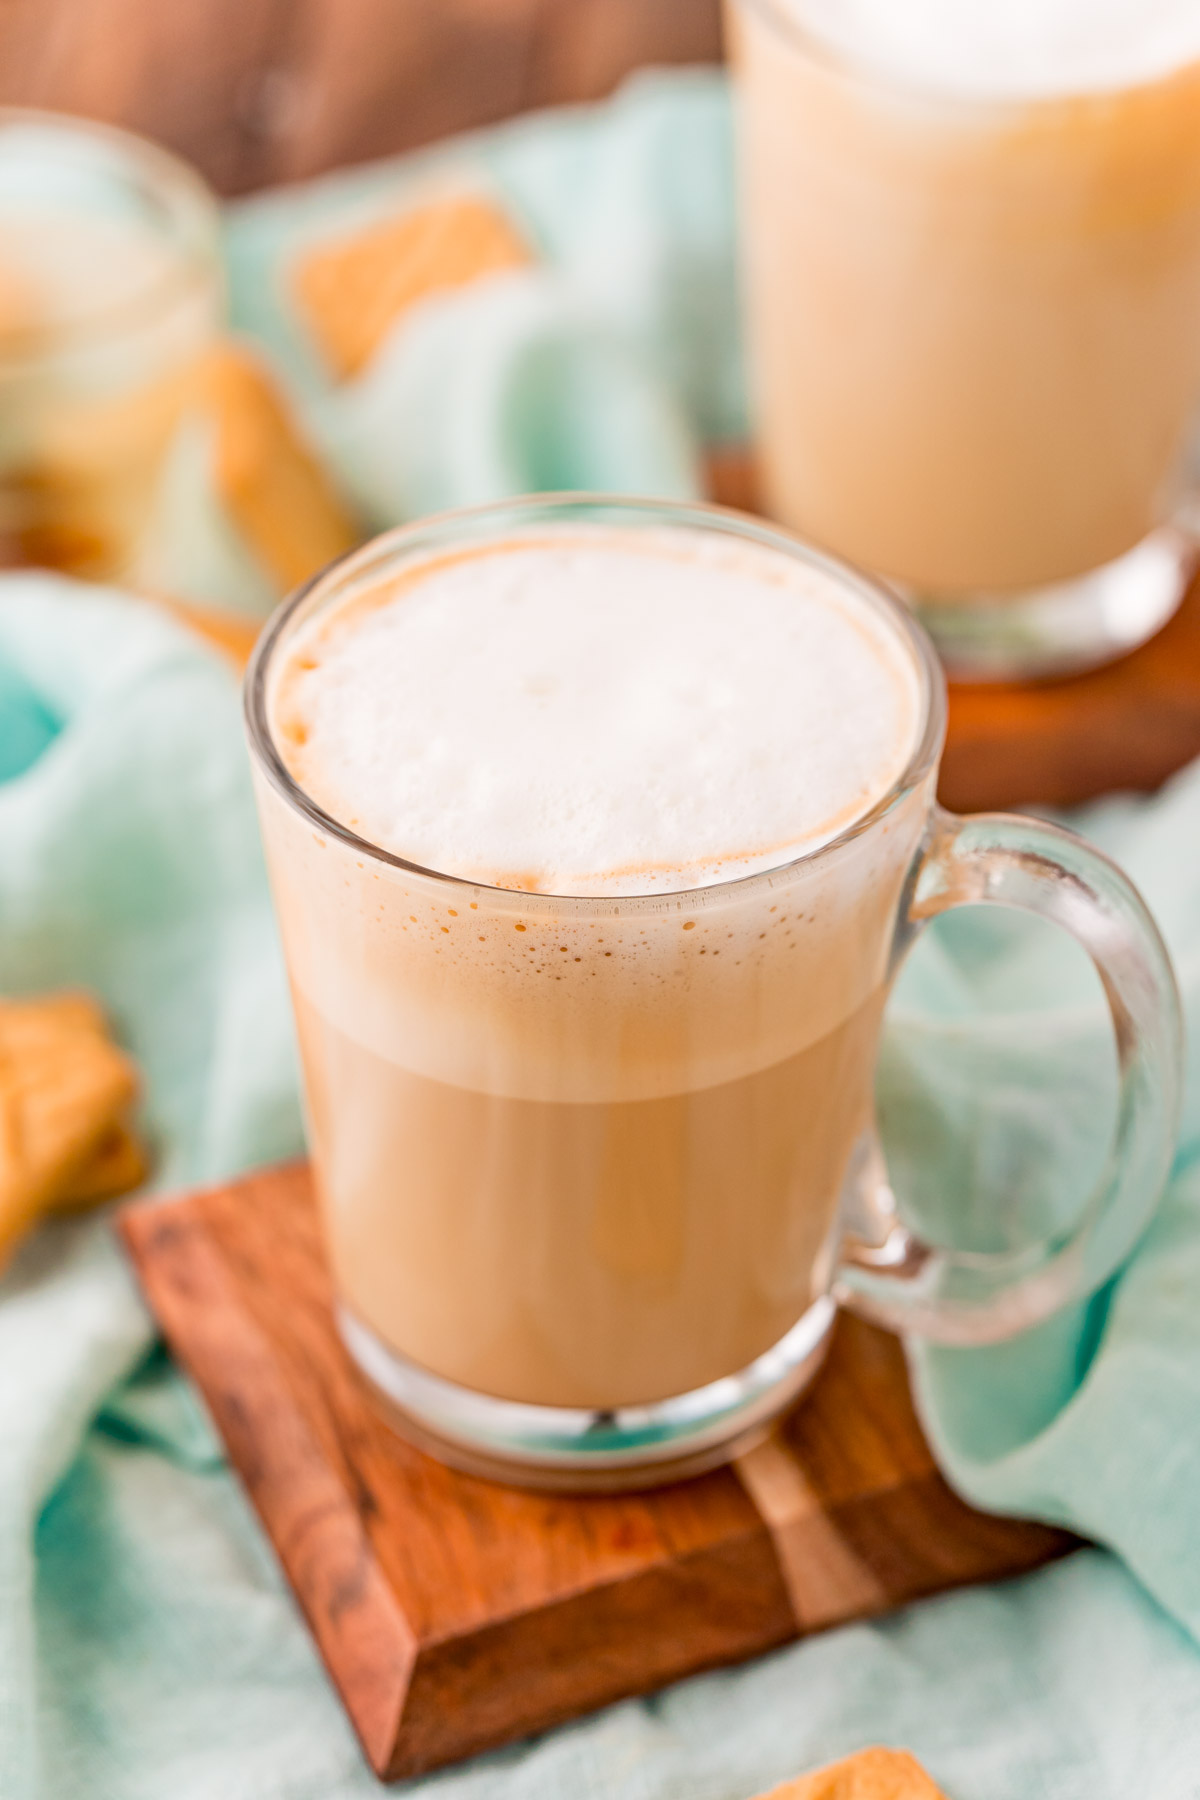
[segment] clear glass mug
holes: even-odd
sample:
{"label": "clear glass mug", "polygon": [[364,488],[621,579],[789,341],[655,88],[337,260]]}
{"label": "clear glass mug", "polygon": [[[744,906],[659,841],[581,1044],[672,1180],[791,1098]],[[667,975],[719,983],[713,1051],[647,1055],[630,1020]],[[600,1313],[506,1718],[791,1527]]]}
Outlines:
{"label": "clear glass mug", "polygon": [[152,523],[159,485],[192,377],[221,323],[225,301],[216,200],[196,173],[162,149],[119,130],[49,113],[0,107],[0,565],[49,567],[90,579],[137,578],[137,564]]}
{"label": "clear glass mug", "polygon": [[1151,636],[1177,608],[1196,560],[1192,436],[1200,409],[1200,64],[1117,92],[1000,101],[920,91],[829,49],[801,25],[801,0],[726,0],[737,100],[743,287],[755,420],[768,512],[830,550],[885,577],[916,605],[953,676],[1003,678],[1068,673],[1111,658]]}
{"label": "clear glass mug", "polygon": [[[310,1144],[343,1340],[385,1409],[406,1435],[456,1465],[510,1481],[575,1489],[646,1485],[716,1465],[747,1445],[815,1376],[839,1305],[942,1342],[977,1345],[1018,1331],[1101,1283],[1126,1255],[1154,1208],[1174,1151],[1181,1059],[1179,1000],[1165,947],[1137,891],[1099,851],[1047,822],[1003,815],[953,818],[934,799],[945,717],[944,680],[927,636],[887,590],[783,533],[722,509],[589,497],[541,496],[442,517],[388,534],[335,564],[275,613],[246,676],[245,707],[261,821],[299,1028]],[[871,607],[912,662],[924,700],[919,740],[904,774],[871,812],[823,848],[770,871],[686,892],[584,898],[493,888],[404,862],[327,816],[290,778],[272,717],[275,681],[298,629],[350,595],[370,594],[432,555],[572,524],[632,531],[681,525],[821,567]],[[1111,1006],[1121,1075],[1114,1147],[1105,1181],[1071,1231],[1000,1255],[925,1244],[897,1217],[873,1123],[873,1072],[884,1004],[898,964],[926,921],[958,905],[1011,905],[1062,924],[1093,957]]]}

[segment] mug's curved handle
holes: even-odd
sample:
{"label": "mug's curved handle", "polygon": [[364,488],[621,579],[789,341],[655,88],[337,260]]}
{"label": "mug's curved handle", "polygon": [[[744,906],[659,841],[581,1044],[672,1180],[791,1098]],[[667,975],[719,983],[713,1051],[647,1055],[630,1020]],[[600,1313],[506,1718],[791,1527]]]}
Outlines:
{"label": "mug's curved handle", "polygon": [[1033,818],[996,814],[959,818],[938,809],[914,874],[897,944],[902,950],[928,920],[959,905],[985,903],[1024,910],[1064,926],[1086,948],[1098,971],[1111,1009],[1117,1048],[1119,1084],[1115,1140],[1106,1173],[1079,1222],[1067,1233],[1014,1252],[967,1252],[927,1245],[897,1221],[882,1183],[878,1242],[847,1238],[832,1289],[838,1302],[892,1329],[958,1345],[982,1344],[1013,1335],[1102,1284],[1119,1266],[1149,1221],[1169,1171],[1178,1129],[1183,1043],[1179,995],[1165,944],[1136,888],[1108,858],[1073,833]]}

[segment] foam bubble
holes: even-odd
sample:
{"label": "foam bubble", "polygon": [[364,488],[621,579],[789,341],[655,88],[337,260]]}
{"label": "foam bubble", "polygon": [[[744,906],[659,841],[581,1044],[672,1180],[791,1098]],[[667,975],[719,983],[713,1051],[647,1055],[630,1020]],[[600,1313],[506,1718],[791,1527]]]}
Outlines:
{"label": "foam bubble", "polygon": [[388,591],[351,600],[299,633],[272,697],[277,736],[292,775],[326,812],[378,846],[424,866],[498,886],[561,894],[631,894],[704,885],[782,863],[827,841],[870,810],[900,776],[913,751],[920,710],[917,671],[897,631],[837,578],[777,553],[684,531],[588,533],[573,527],[450,555],[407,574]]}
{"label": "foam bubble", "polygon": [[1156,80],[1200,58],[1200,9],[1195,0],[960,0],[780,0],[800,24],[843,55],[918,84],[969,96],[1030,97],[1113,89]]}

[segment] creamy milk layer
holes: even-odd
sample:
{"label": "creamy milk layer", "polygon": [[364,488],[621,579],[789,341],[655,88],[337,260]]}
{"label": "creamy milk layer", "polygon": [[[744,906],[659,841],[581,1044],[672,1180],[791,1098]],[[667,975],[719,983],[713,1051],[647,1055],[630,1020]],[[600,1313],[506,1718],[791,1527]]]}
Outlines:
{"label": "creamy milk layer", "polygon": [[384,591],[351,599],[299,633],[272,696],[276,733],[291,774],[322,809],[372,843],[422,866],[508,889],[582,895],[664,892],[705,885],[777,865],[827,842],[868,812],[904,772],[919,730],[920,696],[912,657],[894,627],[836,578],[777,553],[683,531],[589,533],[573,527],[447,555],[403,574]]}
{"label": "creamy milk layer", "polygon": [[179,257],[171,245],[158,241],[137,221],[88,217],[81,213],[7,209],[0,203],[0,342],[8,333],[62,329],[130,305],[166,285],[173,273]]}
{"label": "creamy milk layer", "polygon": [[1195,0],[778,0],[783,9],[831,48],[852,60],[915,83],[965,95],[1032,96],[1117,88],[1156,80],[1200,57],[1200,9]]}

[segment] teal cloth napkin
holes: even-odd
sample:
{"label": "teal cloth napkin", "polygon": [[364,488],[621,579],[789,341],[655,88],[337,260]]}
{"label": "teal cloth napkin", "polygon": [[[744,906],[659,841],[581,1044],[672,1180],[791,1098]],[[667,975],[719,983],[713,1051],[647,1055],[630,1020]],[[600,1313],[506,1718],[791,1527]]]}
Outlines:
{"label": "teal cloth napkin", "polygon": [[[715,71],[635,78],[610,104],[535,115],[418,153],[254,198],[228,208],[226,241],[233,326],[256,344],[280,376],[303,427],[367,528],[378,530],[419,515],[543,488],[585,488],[686,498],[701,493],[700,452],[706,443],[744,438],[745,416],[734,276],[731,124],[726,83]],[[341,385],[332,381],[293,303],[291,273],[302,251],[447,190],[480,193],[500,203],[532,245],[535,264],[419,304],[401,318],[362,374]],[[220,508],[202,442],[186,423],[162,498],[151,585],[261,616],[277,597]]]}
{"label": "teal cloth napkin", "polygon": [[[694,1681],[415,1785],[455,1796],[740,1800],[774,1781],[875,1740],[910,1746],[955,1800],[1193,1800],[1200,1791],[1200,1352],[1200,1091],[1191,1064],[1179,1165],[1156,1223],[1111,1291],[1001,1350],[914,1353],[920,1403],[946,1468],[982,1504],[1064,1520],[1108,1546],[1000,1588],[953,1595]],[[190,1391],[161,1355],[108,1228],[93,1220],[46,1228],[0,1282],[0,1792],[10,1800],[96,1795],[105,1800],[323,1800],[375,1791],[273,1561]],[[83,982],[100,993],[148,1076],[147,1125],[160,1151],[159,1186],[212,1178],[295,1151],[300,1131],[286,990],[262,870],[234,683],[223,663],[145,604],[46,577],[0,578],[0,992]],[[879,1087],[888,1151],[905,1202],[935,1223],[953,1205],[985,1239],[996,1218],[1033,1220],[1077,1203],[1104,1156],[1113,1061],[1095,978],[1059,937],[1028,922],[963,914],[937,925],[920,943],[894,997]],[[443,154],[490,158],[587,261],[589,207],[615,220],[605,256],[605,319],[587,325],[614,345],[642,399],[617,385],[600,433],[615,485],[671,486],[699,442],[737,426],[740,388],[727,260],[727,109],[715,77],[643,80],[611,106],[524,122]],[[1200,767],[1148,802],[1109,801],[1076,821],[1131,869],[1165,925],[1193,1026],[1200,999]],[[493,412],[492,451],[472,470],[453,431],[440,441],[443,473],[465,468],[463,499],[529,476],[525,445],[538,441],[542,481],[577,465],[582,428],[610,393],[602,379],[564,428],[557,382],[544,383],[488,324],[487,341],[508,372],[498,387],[463,385],[463,431],[507,390],[530,401]],[[285,367],[284,308],[267,281],[282,234],[337,200],[339,181],[383,195],[403,172],[391,166],[243,207],[231,221],[231,258],[243,325],[260,329]],[[624,436],[639,407],[674,421],[654,456]],[[330,400],[295,350],[290,379],[318,419]],[[709,210],[689,190],[688,160],[721,190]],[[694,272],[708,267],[721,293],[697,298]],[[488,306],[509,307],[512,292],[498,281]]]}
{"label": "teal cloth napkin", "polygon": [[[716,71],[635,77],[609,104],[533,115],[408,156],[243,201],[228,212],[227,246],[233,322],[270,351],[313,431],[371,522],[378,528],[421,513],[544,487],[606,487],[685,497],[698,492],[697,453],[703,443],[744,438],[746,421],[733,258],[734,212],[731,117],[726,82]],[[299,252],[429,196],[460,189],[494,196],[528,237],[537,260],[532,268],[487,279],[405,314],[360,377],[343,387],[332,386],[291,299],[290,271]]]}

